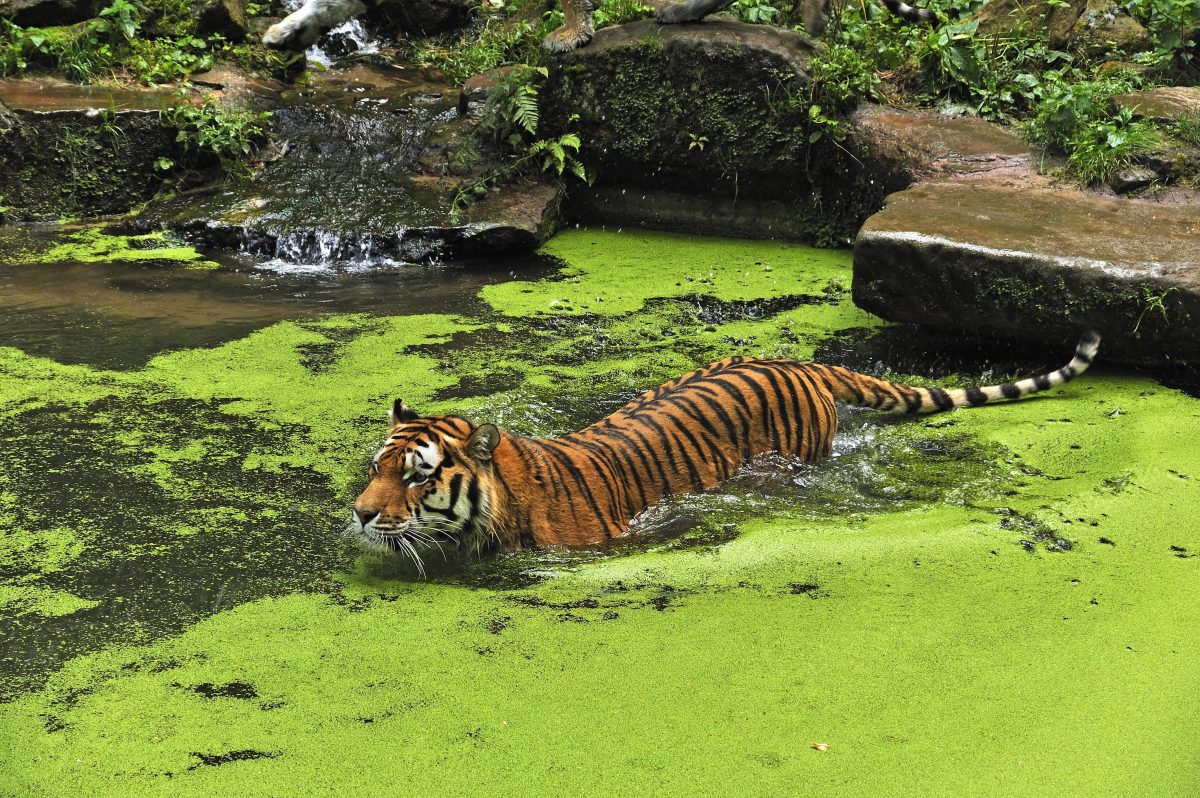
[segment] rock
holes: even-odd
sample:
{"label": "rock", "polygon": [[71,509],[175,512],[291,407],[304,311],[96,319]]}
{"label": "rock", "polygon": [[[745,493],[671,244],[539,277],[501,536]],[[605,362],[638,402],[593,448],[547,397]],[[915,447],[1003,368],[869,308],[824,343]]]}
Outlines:
{"label": "rock", "polygon": [[473,4],[468,0],[381,0],[380,4],[367,13],[367,21],[372,27],[380,30],[420,35],[431,35],[461,27],[470,21]]}
{"label": "rock", "polygon": [[1089,326],[1106,337],[1101,352],[1105,361],[1141,364],[1200,364],[1200,263],[1195,242],[1200,239],[1200,206],[1176,207],[1102,197],[1069,190],[1013,188],[961,179],[925,183],[890,197],[884,210],[867,221],[855,243],[853,297],[858,305],[885,318],[947,328],[991,331],[1003,336],[1047,342],[1067,343]]}
{"label": "rock", "polygon": [[1136,117],[1149,119],[1173,121],[1189,117],[1200,117],[1200,87],[1171,86],[1113,96],[1111,101],[1116,109],[1130,108]]}
{"label": "rock", "polygon": [[[714,20],[695,25],[664,25],[646,20],[599,30],[589,46],[552,57],[549,75],[541,91],[541,136],[550,137],[576,131],[582,137],[581,160],[596,178],[596,190],[631,200],[624,208],[632,225],[661,217],[633,199],[644,196],[693,195],[705,198],[715,209],[781,201],[790,207],[791,224],[758,235],[832,243],[847,242],[866,215],[878,208],[886,191],[869,180],[855,156],[829,136],[832,125],[846,132],[846,119],[835,107],[821,110],[830,127],[819,127],[809,115],[806,66],[814,45],[801,34],[773,27]],[[588,194],[588,188],[573,187],[573,193]]]}
{"label": "rock", "polygon": [[464,234],[448,242],[448,246],[456,256],[491,256],[502,253],[532,251],[550,238],[559,227],[561,216],[559,210],[564,194],[561,184],[543,182],[539,183],[521,183],[507,187],[470,207],[464,215]]}
{"label": "rock", "polygon": [[40,27],[68,25],[94,17],[93,3],[89,0],[0,0],[0,17],[5,18],[22,27]]}
{"label": "rock", "polygon": [[485,104],[489,92],[501,79],[515,70],[524,68],[520,65],[510,65],[489,70],[471,77],[466,80],[461,88],[458,103],[458,110],[460,115],[466,115],[480,112]]}
{"label": "rock", "polygon": [[1034,0],[1030,3],[1019,0],[989,0],[974,14],[979,23],[977,34],[1007,36],[1023,28],[1046,29],[1053,48],[1062,48],[1069,39],[1072,28],[1085,10],[1087,0],[1067,0],[1066,5],[1046,0]]}
{"label": "rock", "polygon": [[1003,170],[1032,172],[1038,155],[1011,129],[977,118],[964,116],[951,117],[932,111],[895,109],[867,104],[855,114],[852,121],[856,151],[870,157],[874,176],[886,175],[890,190],[900,190],[918,179]]}
{"label": "rock", "polygon": [[1071,46],[1082,51],[1090,58],[1097,58],[1111,53],[1132,54],[1150,49],[1151,43],[1148,31],[1139,23],[1133,19],[1111,0],[1088,0],[1086,8],[1072,26],[1069,38]]}
{"label": "rock", "polygon": [[139,90],[77,85],[41,78],[0,80],[0,103],[7,108],[0,131],[0,191],[10,219],[52,218],[70,215],[91,216],[124,212],[150,198],[162,184],[163,174],[156,166],[158,157],[185,158],[175,138],[176,132],[163,126],[158,109],[175,99],[169,91]]}
{"label": "rock", "polygon": [[1158,178],[1158,173],[1152,169],[1140,166],[1130,166],[1113,172],[1106,181],[1108,186],[1117,194],[1124,194],[1146,186]]}
{"label": "rock", "polygon": [[1194,177],[1200,173],[1200,149],[1171,142],[1167,142],[1152,149],[1136,153],[1134,157],[1137,166],[1150,169],[1165,183],[1172,183]]}
{"label": "rock", "polygon": [[242,0],[195,0],[192,7],[197,19],[196,34],[201,37],[219,33],[231,42],[239,42],[245,39],[248,27],[248,23]]}
{"label": "rock", "polygon": [[272,103],[275,150],[258,174],[228,181],[210,192],[151,204],[142,214],[142,225],[172,228],[200,246],[243,251],[253,256],[306,264],[426,261],[439,258],[529,251],[544,241],[556,228],[562,188],[556,183],[511,186],[492,193],[459,217],[450,205],[463,180],[449,174],[448,155],[456,138],[474,126],[455,113],[456,93],[417,68],[393,69],[360,64],[351,69],[320,72],[308,86],[288,90]]}

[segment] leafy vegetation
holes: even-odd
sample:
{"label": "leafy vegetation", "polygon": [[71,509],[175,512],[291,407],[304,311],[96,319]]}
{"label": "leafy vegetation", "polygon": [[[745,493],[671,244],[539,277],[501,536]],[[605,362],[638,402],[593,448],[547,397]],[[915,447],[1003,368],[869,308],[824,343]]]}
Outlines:
{"label": "leafy vegetation", "polygon": [[457,212],[485,197],[501,185],[539,173],[544,173],[559,177],[569,174],[582,181],[590,183],[591,179],[584,165],[578,158],[581,141],[577,133],[568,132],[554,138],[538,138],[539,116],[538,95],[542,81],[547,75],[546,67],[521,67],[510,72],[499,80],[489,93],[486,112],[477,129],[506,159],[502,164],[463,186],[456,195],[453,205]]}
{"label": "leafy vegetation", "polygon": [[88,83],[107,78],[127,79],[149,84],[183,81],[194,73],[210,69],[217,60],[235,61],[255,71],[278,76],[286,75],[300,56],[271,51],[255,44],[232,44],[219,34],[196,36],[196,17],[187,0],[114,0],[93,19],[67,27],[22,28],[0,18],[0,75],[15,75],[34,68],[50,69],[75,82]]}
{"label": "leafy vegetation", "polygon": [[[208,96],[200,105],[191,105],[188,88],[180,90],[184,102],[160,111],[164,121],[178,130],[177,140],[191,151],[215,157],[227,174],[238,176],[248,174],[248,158],[267,138],[271,113],[228,107]],[[175,166],[169,159],[159,158],[158,168],[166,170]]]}
{"label": "leafy vegetation", "polygon": [[1172,137],[1186,145],[1194,126],[1137,120],[1132,112],[1114,110],[1112,96],[1161,83],[1192,82],[1197,76],[1196,43],[1187,38],[1200,28],[1200,0],[1132,0],[1125,7],[1150,30],[1151,51],[1129,56],[1131,68],[1098,76],[1098,67],[1081,53],[1053,47],[1045,29],[1014,23],[1008,33],[980,33],[977,20],[969,16],[977,4],[969,0],[932,0],[927,4],[941,19],[939,26],[909,25],[875,4],[847,4],[842,12],[831,16],[825,48],[809,65],[819,89],[814,96],[829,104],[860,96],[898,104],[942,107],[1000,122],[1020,125],[1032,142],[1067,156],[1067,170],[1084,182],[1095,183]]}

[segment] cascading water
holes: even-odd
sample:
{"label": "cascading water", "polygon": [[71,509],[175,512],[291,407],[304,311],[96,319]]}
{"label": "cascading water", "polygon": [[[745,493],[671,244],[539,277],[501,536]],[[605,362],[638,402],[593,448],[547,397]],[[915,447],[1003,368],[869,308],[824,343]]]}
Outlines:
{"label": "cascading water", "polygon": [[203,245],[237,249],[265,261],[268,268],[362,267],[431,260],[446,251],[448,241],[466,239],[474,232],[449,220],[451,188],[441,184],[437,168],[421,165],[432,135],[457,119],[455,92],[428,82],[420,71],[358,66],[346,71],[323,73],[315,86],[291,91],[273,111],[273,142],[278,155],[252,178],[241,180],[208,197],[189,199],[169,223]]}
{"label": "cascading water", "polygon": [[[328,68],[339,58],[352,53],[363,55],[379,52],[381,42],[364,24],[360,18],[354,18],[330,30],[325,36],[306,51],[308,61]],[[284,4],[284,10],[289,14],[300,8],[305,0],[288,0]]]}

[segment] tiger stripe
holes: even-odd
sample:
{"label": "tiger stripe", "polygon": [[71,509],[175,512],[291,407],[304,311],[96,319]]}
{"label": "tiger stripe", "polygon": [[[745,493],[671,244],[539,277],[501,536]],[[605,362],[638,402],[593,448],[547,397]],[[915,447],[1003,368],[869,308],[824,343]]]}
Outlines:
{"label": "tiger stripe", "polygon": [[836,401],[896,413],[922,414],[1021,398],[1067,382],[1087,370],[1099,347],[1099,336],[1089,332],[1080,339],[1071,362],[1056,371],[998,385],[957,389],[916,387],[888,381],[841,367],[785,359],[732,357],[704,366],[639,395],[614,413],[584,429],[556,439],[526,438],[456,416],[421,418],[397,400],[390,434],[372,460],[370,482],[355,504],[353,530],[368,544],[403,552],[419,561],[418,548],[445,538],[474,551],[535,545],[589,545],[625,534],[633,517],[667,495],[707,490],[726,479],[752,457],[774,450],[813,462],[830,453],[837,426]]}

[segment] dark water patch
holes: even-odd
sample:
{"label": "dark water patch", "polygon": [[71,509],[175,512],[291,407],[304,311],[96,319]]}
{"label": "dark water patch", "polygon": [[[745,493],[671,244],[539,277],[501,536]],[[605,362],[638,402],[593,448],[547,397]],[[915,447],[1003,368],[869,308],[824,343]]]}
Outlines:
{"label": "dark water patch", "polygon": [[[1027,340],[1002,337],[990,332],[948,331],[909,324],[895,324],[884,328],[843,330],[823,340],[813,357],[815,361],[843,366],[876,376],[914,375],[933,380],[949,379],[952,385],[996,384],[1056,370],[1071,360],[1076,342],[1072,340],[1058,345],[1033,343]],[[1158,380],[1166,387],[1178,390],[1200,399],[1200,370],[1192,364],[1130,370],[1135,373]],[[1103,341],[1095,363],[1109,371],[1115,370],[1106,366]]]}
{"label": "dark water patch", "polygon": [[485,627],[489,633],[496,635],[500,635],[508,628],[512,621],[512,617],[505,615],[500,616],[493,616],[486,619],[485,623]]}
{"label": "dark water patch", "polygon": [[1073,551],[1074,543],[1065,537],[1056,533],[1044,522],[1036,518],[1022,515],[1008,507],[999,507],[994,512],[999,515],[1005,516],[1000,522],[1001,529],[1017,533],[1020,537],[1017,543],[1028,552],[1035,552],[1039,547],[1049,552],[1059,553]]}
{"label": "dark water patch", "polygon": [[191,756],[195,757],[200,761],[188,768],[189,771],[206,766],[218,766],[228,764],[233,762],[260,759],[273,759],[280,756],[280,752],[267,752],[250,749],[242,749],[216,754],[208,754],[197,752],[191,752]]}
{"label": "dark water patch", "polygon": [[[477,296],[481,288],[519,275],[537,279],[555,271],[555,262],[537,256],[435,266],[410,266],[354,272],[328,271],[294,273],[264,271],[245,258],[219,257],[222,269],[193,269],[174,264],[164,269],[141,262],[68,262],[4,264],[4,252],[10,252],[11,228],[0,228],[0,329],[4,330],[4,345],[59,362],[122,370],[140,368],[156,355],[170,350],[218,346],[284,320],[311,321],[337,312],[389,316],[431,313],[477,315],[487,311]],[[21,236],[39,235],[46,250],[63,234],[57,229],[22,231]],[[321,333],[332,340],[338,331],[322,328]],[[313,352],[311,362],[320,368],[321,353]]]}
{"label": "dark water patch", "polygon": [[965,375],[966,384],[986,383],[991,384],[1057,369],[1071,359],[1075,342],[1059,347],[1041,347],[988,334],[959,331],[950,332],[903,324],[871,329],[845,330],[824,339],[814,353],[814,361],[842,366],[876,376],[887,374],[907,374],[938,380],[948,375]]}
{"label": "dark water patch", "polygon": [[324,476],[298,468],[244,469],[243,458],[252,451],[287,456],[289,438],[306,434],[299,429],[268,433],[239,418],[225,415],[205,403],[184,400],[153,402],[139,396],[97,401],[84,412],[74,407],[48,408],[11,417],[0,435],[16,529],[65,531],[83,546],[81,554],[53,566],[33,563],[36,582],[26,580],[32,564],[19,562],[0,566],[0,575],[95,602],[96,606],[52,618],[33,613],[6,617],[6,642],[0,654],[0,696],[33,687],[67,659],[113,643],[144,643],[243,602],[302,589],[334,589],[329,574],[348,565],[343,542],[328,531],[340,527],[342,498],[334,496]]}
{"label": "dark water patch", "polygon": [[825,595],[819,592],[820,586],[815,583],[789,583],[788,587],[791,595],[807,595],[811,598],[816,598]]}
{"label": "dark water patch", "polygon": [[173,683],[173,687],[189,690],[206,699],[231,698],[242,700],[248,700],[259,697],[256,690],[251,684],[236,681],[223,684],[216,684],[207,682],[189,686]]}
{"label": "dark water patch", "polygon": [[736,321],[761,320],[807,305],[825,304],[828,297],[808,295],[790,295],[752,300],[721,300],[708,295],[694,294],[669,302],[679,305],[679,316],[684,319],[691,318],[703,324],[717,326]]}

